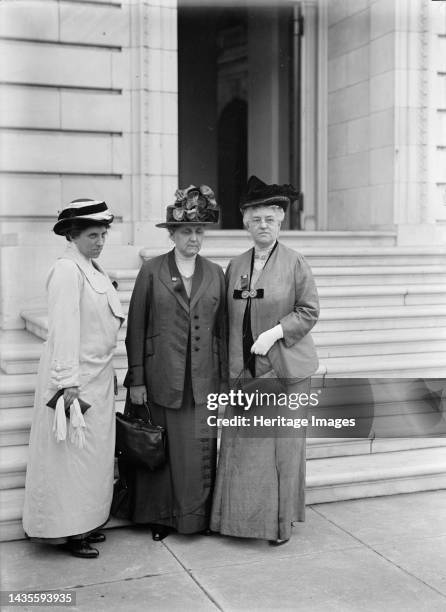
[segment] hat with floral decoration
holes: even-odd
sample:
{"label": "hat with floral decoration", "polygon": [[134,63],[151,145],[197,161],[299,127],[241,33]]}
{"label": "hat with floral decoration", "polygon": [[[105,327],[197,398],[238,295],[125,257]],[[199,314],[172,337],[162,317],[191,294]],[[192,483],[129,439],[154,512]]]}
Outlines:
{"label": "hat with floral decoration", "polygon": [[175,193],[175,200],[174,204],[168,205],[166,209],[166,221],[155,226],[165,228],[179,226],[187,224],[202,225],[214,224],[218,223],[219,217],[219,208],[217,204],[213,190],[208,185],[202,185],[198,187],[191,185],[185,189],[178,189]]}

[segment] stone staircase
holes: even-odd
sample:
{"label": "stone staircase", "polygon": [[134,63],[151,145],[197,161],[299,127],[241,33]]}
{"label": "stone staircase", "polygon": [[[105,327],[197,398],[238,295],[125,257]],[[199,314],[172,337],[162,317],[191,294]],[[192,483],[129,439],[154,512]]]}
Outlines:
{"label": "stone staircase", "polygon": [[[318,374],[324,381],[332,378],[355,377],[377,378],[402,377],[441,378],[446,372],[446,249],[437,247],[412,248],[395,246],[395,237],[392,233],[356,232],[282,232],[281,241],[303,253],[312,266],[321,301],[321,317],[313,332],[321,363]],[[309,503],[441,488],[446,487],[446,441],[433,428],[431,437],[412,437],[392,439],[313,438],[308,440],[307,486]],[[42,340],[46,338],[47,318],[45,310],[25,309],[22,313],[27,330],[1,333],[0,366],[0,539],[23,538],[20,522],[35,378]],[[247,248],[245,232],[209,232],[202,253],[224,267],[231,258]],[[110,276],[118,282],[122,304],[127,309],[137,269],[109,269]],[[122,383],[126,366],[123,326],[115,356],[115,365],[120,385],[117,407],[122,409],[124,397]],[[146,259],[158,254],[160,250],[142,249],[141,256]],[[380,416],[399,409],[389,404],[382,406]]]}

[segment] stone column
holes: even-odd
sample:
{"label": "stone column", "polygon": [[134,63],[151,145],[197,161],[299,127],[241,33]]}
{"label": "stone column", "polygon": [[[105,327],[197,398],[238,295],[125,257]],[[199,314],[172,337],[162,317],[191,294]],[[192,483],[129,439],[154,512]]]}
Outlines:
{"label": "stone column", "polygon": [[133,223],[133,244],[159,246],[167,243],[165,233],[155,228],[155,224],[164,219],[166,205],[171,202],[178,183],[178,111],[177,58],[177,11],[176,0],[133,0],[131,4],[131,30],[129,54],[129,65],[130,73],[129,86],[132,103],[131,112],[132,157]]}
{"label": "stone column", "polygon": [[302,107],[301,152],[301,186],[304,197],[304,206],[302,218],[302,229],[311,230],[319,229],[317,215],[318,183],[320,172],[318,153],[318,127],[320,99],[318,89],[319,66],[318,61],[319,56],[318,41],[318,4],[316,0],[305,0],[301,3],[302,9],[304,34],[302,40],[302,67],[301,100]]}
{"label": "stone column", "polygon": [[435,218],[432,186],[434,181],[432,165],[435,161],[430,151],[433,145],[429,138],[441,138],[433,134],[431,129],[432,111],[434,105],[431,74],[431,67],[433,60],[432,36],[431,32],[433,24],[430,19],[429,4],[420,0],[407,1],[395,0],[395,62],[394,66],[395,88],[395,139],[394,216],[399,244],[427,244],[440,243],[440,236]]}

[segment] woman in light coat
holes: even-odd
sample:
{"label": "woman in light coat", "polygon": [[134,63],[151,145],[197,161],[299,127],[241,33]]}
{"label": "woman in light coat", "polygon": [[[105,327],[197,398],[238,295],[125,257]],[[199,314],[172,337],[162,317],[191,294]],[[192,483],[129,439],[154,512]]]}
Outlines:
{"label": "woman in light coat", "polygon": [[[279,379],[286,384],[286,393],[309,393],[310,377],[318,367],[317,355],[310,333],[319,316],[319,305],[317,291],[310,268],[302,255],[278,242],[280,227],[287,205],[298,195],[290,185],[267,185],[256,177],[250,177],[247,194],[242,206],[244,224],[254,242],[254,247],[232,260],[226,270],[227,303],[229,327],[229,377],[234,381],[239,378],[256,380],[260,389],[265,379]],[[290,538],[292,522],[304,520],[305,500],[305,436],[288,436],[281,429],[259,431],[251,437],[244,429],[231,428],[223,431],[210,529],[228,535],[266,539],[275,544],[283,544]],[[271,408],[274,412],[266,416],[275,416],[287,411],[275,405]],[[238,411],[230,407],[225,414],[230,418]]]}
{"label": "woman in light coat", "polygon": [[[109,226],[113,218],[104,201],[74,200],[62,211],[54,228],[56,234],[65,236],[68,241],[67,249],[50,270],[47,282],[48,302],[48,337],[44,345],[38,371],[30,441],[23,516],[23,526],[28,538],[65,545],[71,554],[84,558],[95,558],[100,553],[90,544],[104,541],[106,536],[96,530],[108,520],[113,488],[115,429],[113,351],[116,345],[118,331],[123,321],[121,306],[116,291],[108,277],[96,261],[102,251]],[[57,394],[61,396],[54,409],[46,405]],[[80,408],[83,402],[90,405],[84,413]]]}

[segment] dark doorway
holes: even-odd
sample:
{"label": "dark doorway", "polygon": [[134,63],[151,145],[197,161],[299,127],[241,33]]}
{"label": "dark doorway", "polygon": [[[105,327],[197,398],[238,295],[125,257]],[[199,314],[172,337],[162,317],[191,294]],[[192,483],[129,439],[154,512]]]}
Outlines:
{"label": "dark doorway", "polygon": [[[293,13],[290,5],[278,6],[254,6],[241,0],[239,5],[215,6],[210,3],[206,6],[193,6],[186,0],[178,0],[178,35],[179,185],[184,188],[190,184],[208,184],[215,191],[221,210],[220,228],[239,229],[243,226],[239,208],[240,200],[249,175],[255,174],[267,182],[294,183],[297,188],[295,165],[300,162],[296,154],[296,118],[292,119],[297,107],[293,98],[298,90],[293,85]],[[290,227],[288,214],[283,229]]]}
{"label": "dark doorway", "polygon": [[242,220],[239,210],[240,197],[247,181],[247,101],[237,98],[227,104],[221,113],[218,124],[218,194],[222,209],[222,228],[242,228]]}

